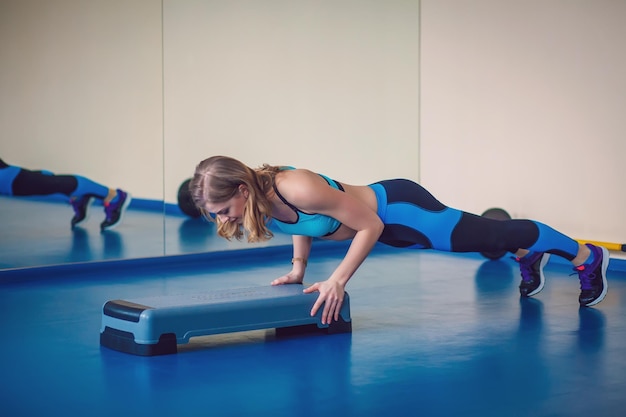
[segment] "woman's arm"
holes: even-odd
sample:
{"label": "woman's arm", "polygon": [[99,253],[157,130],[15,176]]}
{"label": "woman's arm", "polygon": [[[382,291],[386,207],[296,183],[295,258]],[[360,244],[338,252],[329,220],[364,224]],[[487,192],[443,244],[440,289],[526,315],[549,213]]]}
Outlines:
{"label": "woman's arm", "polygon": [[330,187],[317,174],[304,170],[295,170],[284,176],[280,184],[281,193],[289,201],[302,211],[327,215],[339,221],[348,228],[352,229],[355,233],[349,248],[344,258],[326,281],[316,282],[305,290],[306,294],[318,290],[319,296],[311,311],[311,315],[315,315],[323,304],[322,319],[323,324],[330,323],[333,319],[338,320],[344,296],[344,289],[346,284],[369,254],[385,227],[375,211],[352,195]]}

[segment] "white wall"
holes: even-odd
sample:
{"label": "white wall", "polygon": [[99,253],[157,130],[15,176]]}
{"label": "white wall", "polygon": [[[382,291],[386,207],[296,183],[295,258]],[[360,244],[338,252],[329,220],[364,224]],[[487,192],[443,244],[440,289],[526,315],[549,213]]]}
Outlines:
{"label": "white wall", "polygon": [[446,203],[479,213],[492,206],[504,207],[515,217],[530,217],[543,221],[577,238],[626,242],[626,223],[623,209],[626,205],[626,194],[623,187],[623,169],[626,152],[626,24],[626,2],[611,0],[587,1],[557,0],[421,0],[421,110],[420,114],[421,132],[420,165],[421,181]]}
{"label": "white wall", "polygon": [[165,121],[166,197],[171,199],[181,182],[192,175],[195,167],[202,159],[219,154],[233,156],[254,167],[266,162],[309,168],[347,182],[365,183],[392,176],[418,177],[418,50],[419,46],[418,1],[342,0],[338,1],[300,0],[238,0],[227,2],[220,0],[164,0]]}
{"label": "white wall", "polygon": [[162,84],[161,0],[0,0],[0,157],[8,163],[34,169],[45,169],[60,173],[80,174],[111,187],[121,187],[142,198],[163,199]]}

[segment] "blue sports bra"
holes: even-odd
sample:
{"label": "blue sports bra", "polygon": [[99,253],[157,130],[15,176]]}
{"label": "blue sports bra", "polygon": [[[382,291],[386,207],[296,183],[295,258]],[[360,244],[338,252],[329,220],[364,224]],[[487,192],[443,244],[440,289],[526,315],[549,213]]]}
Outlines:
{"label": "blue sports bra", "polygon": [[[339,229],[341,223],[337,220],[328,216],[320,214],[308,214],[301,211],[293,205],[288,202],[279,192],[274,184],[274,191],[279,198],[296,213],[297,217],[296,221],[292,223],[273,219],[274,223],[279,230],[285,233],[293,235],[300,235],[314,237],[321,237],[330,235]],[[339,190],[344,191],[341,184],[321,174],[318,174],[332,187]],[[284,169],[295,169],[292,167],[287,167]]]}

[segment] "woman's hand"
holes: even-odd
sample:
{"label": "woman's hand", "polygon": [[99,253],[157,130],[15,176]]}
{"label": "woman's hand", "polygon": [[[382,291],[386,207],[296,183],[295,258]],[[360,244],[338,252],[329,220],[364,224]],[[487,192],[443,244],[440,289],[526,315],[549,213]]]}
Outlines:
{"label": "woman's hand", "polygon": [[310,293],[318,291],[319,295],[311,311],[311,316],[315,316],[322,304],[324,305],[321,317],[321,324],[330,324],[333,318],[336,322],[339,318],[339,314],[343,303],[345,293],[344,286],[340,283],[330,279],[325,281],[315,283],[304,290],[303,293]]}
{"label": "woman's hand", "polygon": [[272,281],[271,285],[294,284],[302,284],[304,275],[305,274],[298,272],[294,269],[288,273]]}

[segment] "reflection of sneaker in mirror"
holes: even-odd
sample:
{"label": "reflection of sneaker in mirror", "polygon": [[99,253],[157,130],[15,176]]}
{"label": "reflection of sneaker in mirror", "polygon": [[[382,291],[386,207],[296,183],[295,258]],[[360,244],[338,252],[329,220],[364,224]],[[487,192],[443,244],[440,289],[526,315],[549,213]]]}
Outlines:
{"label": "reflection of sneaker in mirror", "polygon": [[79,197],[70,197],[70,203],[74,211],[74,215],[71,221],[71,227],[74,228],[74,226],[87,219],[88,217],[88,213],[92,200],[92,196],[86,195]]}
{"label": "reflection of sneaker in mirror", "polygon": [[580,286],[581,292],[579,298],[579,302],[581,306],[592,306],[603,300],[607,292],[608,286],[606,275],[606,271],[608,267],[609,259],[609,254],[606,248],[588,244],[585,245],[592,251],[593,257],[593,261],[588,264],[584,264],[574,268],[574,271],[578,273],[580,282]]}
{"label": "reflection of sneaker in mirror", "polygon": [[535,252],[520,258],[514,258],[519,263],[522,279],[519,288],[521,296],[528,297],[532,296],[540,292],[544,288],[545,280],[543,269],[550,257],[549,253]]}
{"label": "reflection of sneaker in mirror", "polygon": [[132,198],[130,194],[118,189],[117,190],[117,195],[109,202],[104,202],[105,220],[101,224],[101,231],[113,229],[120,223],[124,212],[130,203]]}

